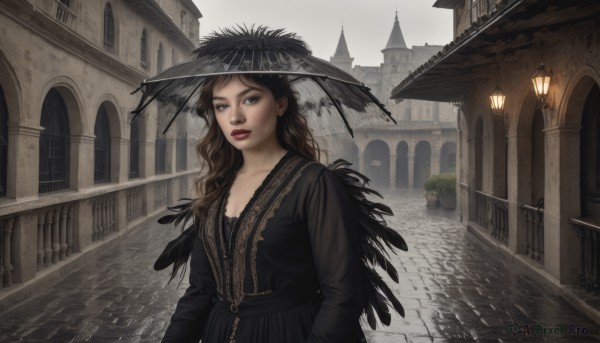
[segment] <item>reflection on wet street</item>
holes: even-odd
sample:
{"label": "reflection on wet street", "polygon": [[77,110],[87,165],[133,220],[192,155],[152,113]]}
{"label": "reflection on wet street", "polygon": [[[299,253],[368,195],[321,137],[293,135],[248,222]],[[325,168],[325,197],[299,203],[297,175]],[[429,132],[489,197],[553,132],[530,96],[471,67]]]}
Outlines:
{"label": "reflection on wet street", "polygon": [[[391,282],[407,313],[404,319],[394,313],[391,327],[380,327],[377,331],[365,330],[369,342],[379,343],[396,342],[464,342],[474,341],[497,342],[598,342],[598,326],[560,298],[548,294],[531,278],[511,269],[511,265],[496,252],[488,249],[460,225],[454,212],[440,209],[427,210],[422,192],[385,191],[385,202],[393,209],[395,216],[389,220],[389,225],[399,230],[408,243],[409,251],[392,257],[400,276],[400,285]],[[168,271],[156,272],[151,269],[155,259],[164,246],[175,234],[175,230],[149,222],[114,246],[94,258],[81,269],[71,274],[51,288],[40,292],[38,296],[0,316],[0,342],[159,342],[178,299],[187,287],[187,279],[177,288],[177,281],[167,285]],[[512,335],[511,331],[529,334]],[[577,329],[580,335],[568,334]]]}

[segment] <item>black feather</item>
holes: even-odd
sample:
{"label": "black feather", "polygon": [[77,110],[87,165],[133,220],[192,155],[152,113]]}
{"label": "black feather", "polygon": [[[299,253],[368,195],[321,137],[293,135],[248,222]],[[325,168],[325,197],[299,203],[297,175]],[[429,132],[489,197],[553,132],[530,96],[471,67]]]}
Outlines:
{"label": "black feather", "polygon": [[191,254],[193,248],[193,244],[197,235],[198,225],[195,221],[192,209],[192,199],[184,198],[179,200],[184,202],[174,206],[167,207],[176,214],[166,215],[158,219],[158,223],[163,224],[168,224],[173,223],[175,227],[180,225],[184,226],[190,221],[194,222],[175,239],[169,242],[163,251],[157,259],[154,265],[154,270],[163,270],[173,263],[173,268],[170,274],[169,282],[173,280],[180,269],[182,276],[185,272],[187,262]]}
{"label": "black feather", "polygon": [[[214,57],[223,56],[232,52],[239,52],[248,51],[259,52],[268,50],[277,53],[284,53],[302,56],[311,55],[311,51],[307,44],[299,37],[294,33],[287,33],[282,29],[273,29],[263,26],[254,27],[254,25],[249,28],[239,25],[237,28],[222,28],[220,32],[214,31],[203,39],[199,46],[194,52],[196,59],[207,57]],[[223,61],[226,61],[226,55]]]}
{"label": "black feather", "polygon": [[391,208],[381,203],[375,203],[366,198],[369,194],[383,198],[381,194],[367,186],[370,181],[368,177],[350,168],[350,163],[342,159],[338,159],[327,166],[330,170],[334,172],[351,201],[356,219],[363,266],[362,266],[364,281],[363,288],[366,301],[363,312],[366,314],[367,322],[372,329],[376,329],[376,313],[382,325],[390,326],[391,316],[388,306],[391,305],[403,318],[405,315],[404,310],[400,302],[378,273],[371,266],[378,265],[383,268],[394,282],[399,283],[398,274],[394,266],[390,263],[388,250],[395,254],[394,247],[406,251],[408,250],[407,244],[399,233],[387,226],[384,215],[389,216],[393,215]]}

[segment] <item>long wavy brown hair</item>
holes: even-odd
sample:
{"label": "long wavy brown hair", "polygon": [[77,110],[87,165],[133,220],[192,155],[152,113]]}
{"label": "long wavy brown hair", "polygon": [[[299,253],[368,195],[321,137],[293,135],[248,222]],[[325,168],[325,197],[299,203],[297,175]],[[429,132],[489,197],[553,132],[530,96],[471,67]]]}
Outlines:
{"label": "long wavy brown hair", "polygon": [[296,95],[292,89],[286,76],[245,74],[243,75],[229,75],[210,78],[204,81],[196,109],[198,115],[206,122],[207,132],[199,141],[196,147],[197,154],[201,162],[201,170],[194,183],[198,196],[193,203],[193,211],[200,223],[205,221],[207,208],[232,184],[238,171],[243,165],[243,154],[227,141],[216,120],[212,100],[214,88],[225,84],[235,77],[240,77],[242,82],[248,80],[265,87],[271,91],[275,99],[288,98],[288,104],[287,109],[283,115],[277,117],[276,132],[278,142],[287,150],[312,160],[320,160],[322,151],[307,125],[305,117],[300,113]]}

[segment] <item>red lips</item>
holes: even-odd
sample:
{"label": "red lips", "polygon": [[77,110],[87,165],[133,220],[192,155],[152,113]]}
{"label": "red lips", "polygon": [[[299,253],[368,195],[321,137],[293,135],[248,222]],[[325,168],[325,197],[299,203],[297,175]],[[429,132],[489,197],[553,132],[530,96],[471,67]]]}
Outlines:
{"label": "red lips", "polygon": [[236,129],[238,130],[234,130],[231,132],[231,136],[237,135],[240,134],[248,133],[252,132],[248,130]]}

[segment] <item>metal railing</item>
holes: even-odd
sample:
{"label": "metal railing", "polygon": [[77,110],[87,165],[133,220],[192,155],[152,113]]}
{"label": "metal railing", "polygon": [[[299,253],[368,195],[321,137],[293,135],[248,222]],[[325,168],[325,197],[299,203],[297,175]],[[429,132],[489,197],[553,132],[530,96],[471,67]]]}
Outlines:
{"label": "metal railing", "polygon": [[61,22],[67,25],[70,25],[72,21],[75,17],[76,16],[75,14],[65,2],[66,1],[56,0],[57,7],[56,14],[56,19]]}
{"label": "metal railing", "polygon": [[475,191],[475,223],[477,224],[503,245],[508,245],[508,200],[489,195],[480,191]]}
{"label": "metal railing", "polygon": [[544,210],[545,209],[528,205],[523,205],[521,208],[524,214],[526,223],[526,235],[525,239],[526,245],[526,255],[533,260],[541,264],[544,264]]}
{"label": "metal railing", "polygon": [[600,292],[600,223],[597,223],[596,220],[584,218],[573,218],[568,221],[577,227],[577,231],[581,244],[581,252],[580,261],[581,265],[580,284],[583,290],[596,296],[598,296]]}

